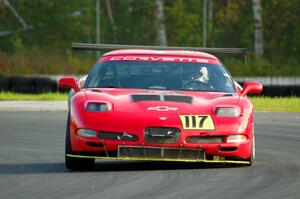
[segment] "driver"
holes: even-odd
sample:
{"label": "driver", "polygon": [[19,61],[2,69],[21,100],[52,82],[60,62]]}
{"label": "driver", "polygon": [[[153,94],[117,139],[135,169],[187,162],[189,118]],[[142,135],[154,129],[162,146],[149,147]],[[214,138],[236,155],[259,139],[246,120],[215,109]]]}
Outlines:
{"label": "driver", "polygon": [[197,74],[194,76],[192,76],[192,80],[198,81],[202,81],[200,82],[207,84],[209,79],[208,75],[208,71],[206,67],[200,67],[199,72],[199,74]]}
{"label": "driver", "polygon": [[185,89],[192,90],[211,90],[212,88],[209,82],[209,75],[207,67],[202,66],[200,67],[194,68],[193,71],[190,71],[189,70],[187,79],[188,80],[184,81],[184,85]]}

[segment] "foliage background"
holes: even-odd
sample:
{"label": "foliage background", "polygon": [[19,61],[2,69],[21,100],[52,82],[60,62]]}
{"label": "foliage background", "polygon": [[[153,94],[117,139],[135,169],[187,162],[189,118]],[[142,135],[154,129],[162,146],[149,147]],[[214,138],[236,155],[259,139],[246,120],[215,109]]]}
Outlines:
{"label": "foliage background", "polygon": [[[87,73],[97,58],[94,52],[71,53],[71,42],[83,42],[94,43],[96,35],[95,24],[95,0],[9,0],[31,28],[26,31],[21,31],[11,35],[0,37],[0,75],[48,74],[80,74]],[[253,53],[253,45],[254,31],[252,7],[252,0],[209,0],[210,8],[208,12],[208,47],[246,47],[250,51],[245,65],[243,59],[228,57],[220,57],[234,76],[300,76],[300,19],[299,11],[300,5],[300,0],[272,0],[262,1],[262,14],[264,30],[264,56],[256,59]],[[100,43],[155,45],[159,42],[156,37],[155,10],[155,0],[110,0],[114,23],[109,20],[106,4],[105,0],[100,0],[101,4],[101,34]],[[169,46],[202,46],[202,0],[164,0],[165,22]],[[22,28],[18,21],[7,7],[0,0],[0,32],[10,30],[17,31]]]}

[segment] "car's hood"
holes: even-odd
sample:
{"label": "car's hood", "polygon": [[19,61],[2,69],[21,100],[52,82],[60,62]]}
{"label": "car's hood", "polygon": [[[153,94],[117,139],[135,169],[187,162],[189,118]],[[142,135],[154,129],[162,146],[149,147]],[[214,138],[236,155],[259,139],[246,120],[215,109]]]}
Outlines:
{"label": "car's hood", "polygon": [[238,101],[238,95],[234,93],[207,92],[185,91],[169,91],[159,90],[137,89],[120,89],[112,88],[110,89],[88,89],[84,90],[87,101],[91,101],[96,102],[98,101],[111,103],[114,111],[125,112],[134,112],[138,113],[141,112],[145,113],[146,112],[150,114],[159,112],[166,114],[211,114],[216,106],[231,106],[237,105]]}

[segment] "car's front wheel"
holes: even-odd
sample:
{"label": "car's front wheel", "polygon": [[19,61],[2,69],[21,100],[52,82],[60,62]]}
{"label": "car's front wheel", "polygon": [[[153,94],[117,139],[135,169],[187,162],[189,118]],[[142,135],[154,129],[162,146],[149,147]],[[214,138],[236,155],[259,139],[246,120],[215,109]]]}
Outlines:
{"label": "car's front wheel", "polygon": [[93,169],[95,159],[89,158],[84,158],[72,157],[70,156],[75,154],[72,151],[70,135],[70,113],[68,116],[66,130],[65,155],[65,167],[71,170],[89,170]]}
{"label": "car's front wheel", "polygon": [[248,161],[251,163],[248,165],[253,166],[254,165],[255,159],[255,140],[254,131],[253,134],[252,144],[251,151],[251,155]]}

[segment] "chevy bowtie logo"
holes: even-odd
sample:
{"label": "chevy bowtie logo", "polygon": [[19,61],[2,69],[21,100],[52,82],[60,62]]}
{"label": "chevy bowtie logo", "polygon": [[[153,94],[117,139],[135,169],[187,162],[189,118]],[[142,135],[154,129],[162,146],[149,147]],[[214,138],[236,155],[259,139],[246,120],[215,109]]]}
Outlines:
{"label": "chevy bowtie logo", "polygon": [[155,106],[157,107],[150,107],[146,110],[153,111],[175,111],[179,109],[176,107],[161,106]]}

